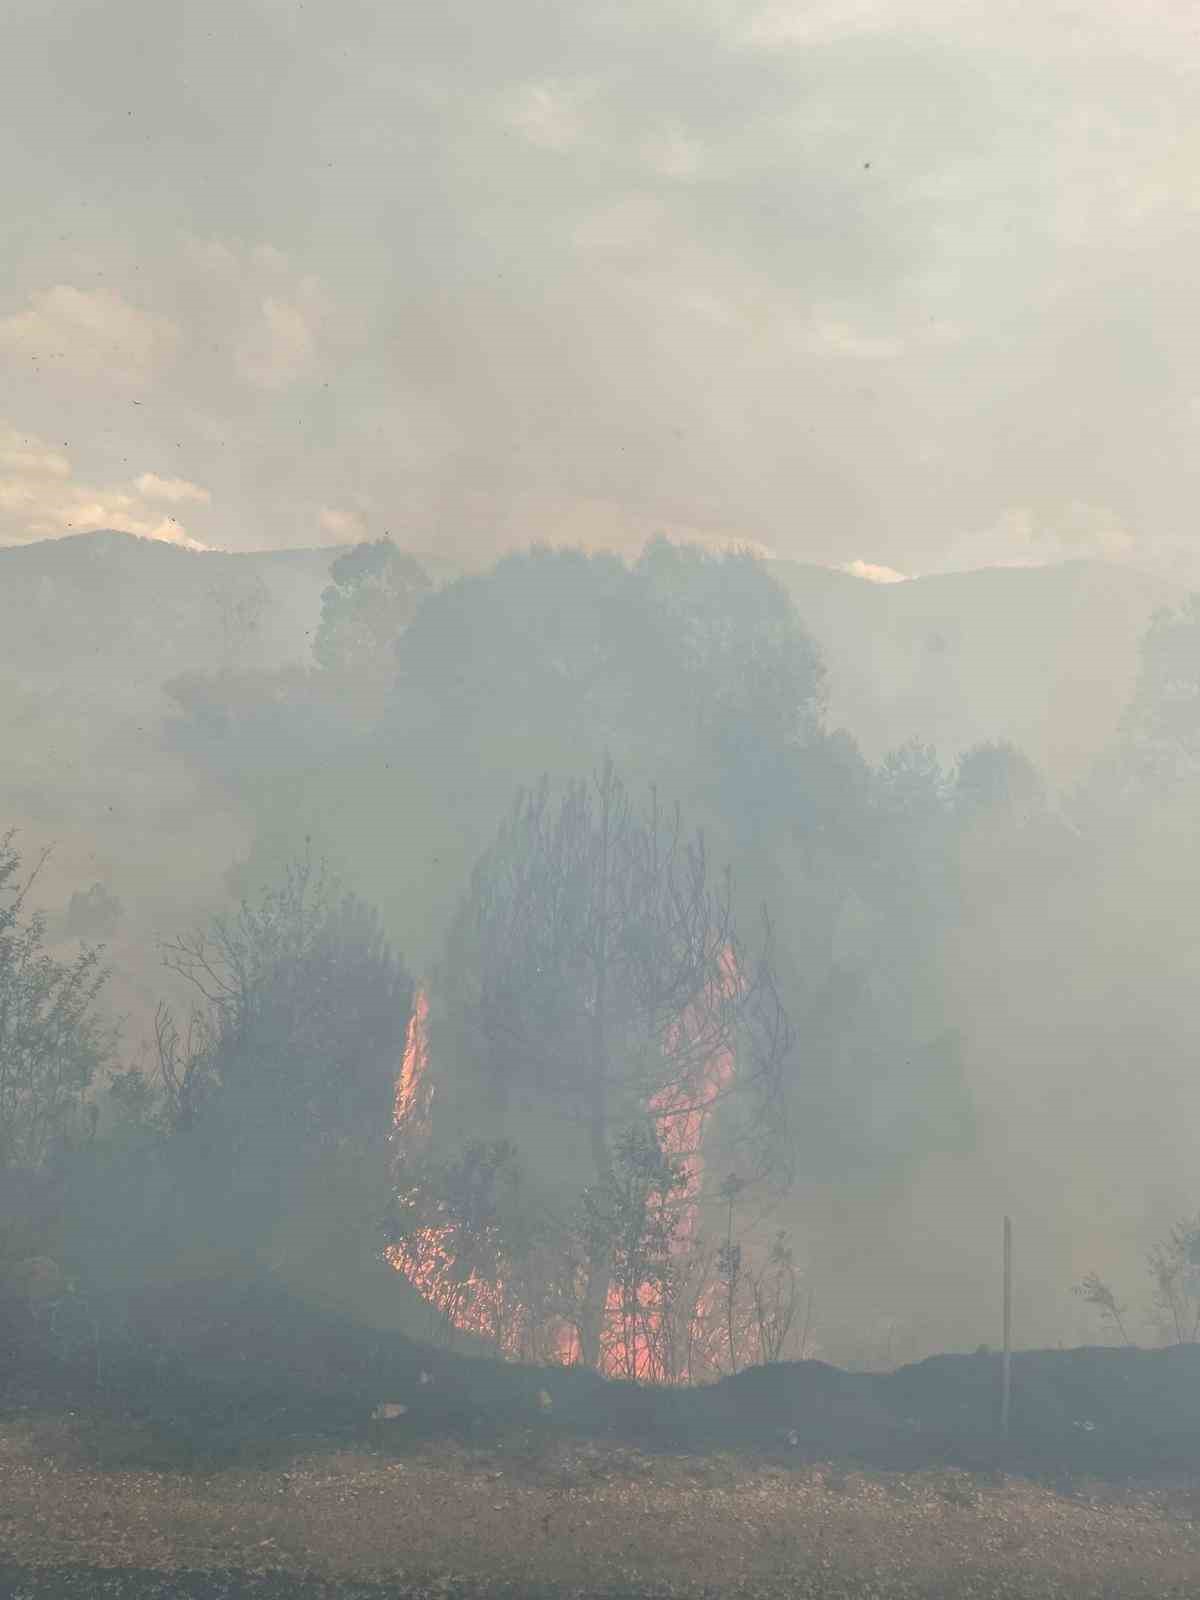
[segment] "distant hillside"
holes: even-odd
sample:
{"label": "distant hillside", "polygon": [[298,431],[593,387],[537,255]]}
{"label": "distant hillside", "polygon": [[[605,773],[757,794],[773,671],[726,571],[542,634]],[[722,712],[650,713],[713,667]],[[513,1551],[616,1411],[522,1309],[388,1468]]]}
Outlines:
{"label": "distant hillside", "polygon": [[161,686],[180,671],[216,669],[223,660],[243,669],[307,661],[335,548],[237,554],[193,551],[108,530],[0,550],[0,833],[17,826],[27,862],[47,845],[55,852],[39,881],[39,899],[58,928],[71,894],[97,883],[116,895],[124,910],[107,940],[115,974],[114,1008],[144,1016],[162,987],[152,940],[165,930],[196,920],[222,891],[222,874],[251,843],[227,796],[163,746],[160,724],[169,706]]}
{"label": "distant hillside", "polygon": [[[148,835],[186,829],[197,814],[211,830],[224,803],[215,793],[199,800],[195,775],[164,750],[158,733],[166,707],[162,683],[188,669],[270,667],[307,661],[335,548],[240,553],[196,552],[115,532],[98,532],[0,550],[0,827],[8,820],[97,854],[97,877],[110,877]],[[1074,779],[1111,736],[1133,686],[1139,640],[1154,609],[1180,601],[1183,592],[1140,571],[1085,562],[1035,569],[995,569],[881,585],[825,568],[777,560],[771,564],[824,653],[829,670],[831,720],[853,732],[872,759],[913,736],[935,744],[946,761],[983,738],[1012,738],[1060,784]],[[452,578],[455,569],[436,558],[421,557],[436,580]],[[63,870],[91,871],[64,851]],[[221,826],[222,850],[234,847],[227,827]]]}
{"label": "distant hillside", "polygon": [[156,672],[160,678],[172,672],[216,663],[223,647],[221,600],[246,599],[261,579],[266,597],[247,664],[274,665],[303,656],[305,632],[316,616],[335,550],[297,550],[244,555],[193,551],[116,532],[98,532],[0,550],[0,664],[23,675],[71,676],[81,668],[107,679],[133,667]]}
{"label": "distant hillside", "polygon": [[[320,618],[321,598],[338,548],[302,549],[243,553],[201,552],[113,531],[100,531],[0,550],[0,726],[18,698],[36,719],[83,718],[92,736],[106,735],[127,722],[143,725],[166,709],[161,685],[177,674],[191,670],[272,668],[311,660],[311,641]],[[444,562],[428,562],[432,576],[448,576]],[[53,702],[31,713],[31,699]]]}
{"label": "distant hillside", "polygon": [[831,719],[851,729],[871,757],[914,736],[936,745],[946,759],[981,739],[1006,738],[1018,743],[1058,783],[1070,783],[1111,736],[1131,692],[1137,668],[1138,643],[1154,610],[1179,603],[1185,591],[1135,569],[1084,561],[1039,568],[994,568],[883,585],[815,567],[777,560],[771,564],[824,653],[830,669]]}
{"label": "distant hillside", "polygon": [[[984,570],[883,585],[818,566],[778,560],[771,564],[823,651],[829,668],[831,720],[850,729],[872,758],[913,736],[935,744],[946,759],[983,738],[1009,738],[1021,745],[1057,782],[1070,782],[1110,737],[1133,685],[1139,640],[1154,609],[1179,602],[1183,591],[1142,571],[1086,562],[1039,568]],[[196,552],[115,532],[95,532],[0,551],[0,718],[23,696],[26,715],[84,718],[93,736],[131,719],[140,723],[162,711],[161,683],[178,672],[213,667],[232,656],[240,667],[274,666],[307,660],[335,548],[243,553]],[[455,569],[437,557],[420,557],[437,580],[446,581]],[[30,713],[30,696],[44,704],[42,712]]]}
{"label": "distant hillside", "polygon": [[[334,549],[282,551],[245,555],[194,552],[106,532],[0,551],[0,833],[15,825],[27,864],[53,845],[53,854],[34,893],[52,938],[65,951],[77,938],[103,938],[113,981],[104,996],[105,1013],[123,1023],[123,1061],[152,1063],[155,1005],[164,997],[186,1018],[191,999],[163,970],[158,940],[185,932],[225,908],[239,867],[271,866],[271,847],[286,848],[309,814],[334,857],[344,843],[352,880],[402,929],[401,946],[420,972],[469,861],[469,850],[448,849],[443,862],[420,834],[429,812],[423,795],[408,814],[404,805],[404,773],[375,809],[353,793],[367,762],[342,773],[323,767],[320,783],[300,787],[296,809],[269,777],[256,793],[262,818],[281,808],[280,839],[163,735],[164,683],[177,672],[307,661]],[[885,585],[806,564],[773,562],[830,669],[830,712],[833,723],[851,729],[872,759],[913,736],[938,744],[943,761],[982,739],[1008,737],[1068,784],[1110,738],[1135,682],[1139,638],[1155,608],[1183,599],[1169,584],[1130,569],[1083,563],[1041,569],[987,570]],[[1098,1010],[1094,998],[1111,970],[1124,986],[1119,943],[1076,941],[1081,947],[1063,959],[1069,1006],[1055,985],[1030,982],[1024,946],[1008,955],[1003,985],[988,985],[988,953],[1002,948],[1025,901],[1019,895],[993,934],[954,962],[963,992],[955,1006],[970,1018],[970,1080],[987,1140],[984,1165],[1007,1144],[1011,1105],[1041,1105],[1042,1044],[1062,1033],[1046,1107],[1067,1103],[1105,1065],[1139,1058],[1167,1041],[1159,1105],[1175,1105],[1181,1081],[1170,1076],[1190,1037],[1184,989],[1156,988]],[[874,1187],[843,1214],[848,1219],[828,1221],[829,1243],[813,1243],[813,1260],[839,1272],[837,1252],[872,1215],[872,1229],[854,1242],[855,1278],[839,1289],[839,1305],[819,1313],[831,1325],[866,1314],[890,1281],[913,1304],[941,1293],[949,1250],[969,1288],[975,1259],[968,1237],[951,1229],[930,1247],[922,1222],[982,1156],[963,1156],[964,1166],[924,1165],[905,1219],[879,1232]],[[1111,1098],[1074,1173],[1076,1215],[1090,1214],[1127,1106]],[[1065,1292],[1066,1232],[1031,1248],[1022,1272],[1038,1297]],[[1132,1224],[1104,1197],[1100,1266],[1112,1259],[1113,1238],[1134,1243]],[[813,1240],[822,1239],[820,1216],[843,1217],[837,1196],[814,1184]],[[1044,1174],[1055,1170],[1028,1150],[1011,1172]],[[1177,1163],[1146,1204],[1175,1191]],[[1028,945],[1034,959],[1056,930],[1044,927]],[[1120,1024],[1111,1042],[1096,1032],[1115,1016]],[[1019,996],[1020,1021],[1005,1020]]]}

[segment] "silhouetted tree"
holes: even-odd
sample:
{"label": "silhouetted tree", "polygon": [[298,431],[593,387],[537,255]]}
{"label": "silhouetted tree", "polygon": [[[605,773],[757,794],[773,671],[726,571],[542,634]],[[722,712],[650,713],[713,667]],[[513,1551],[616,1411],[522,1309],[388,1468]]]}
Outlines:
{"label": "silhouetted tree", "polygon": [[336,558],[330,570],[331,583],[323,592],[321,621],[314,643],[314,658],[325,669],[371,681],[387,683],[395,676],[395,647],[398,636],[411,619],[421,598],[432,588],[427,574],[413,556],[400,551],[388,536],[376,541],[362,543]]}
{"label": "silhouetted tree", "polygon": [[1034,765],[1017,747],[1007,741],[979,744],[965,752],[959,760],[956,778],[955,799],[960,813],[970,821],[1021,825],[1044,817],[1047,803],[1044,781]]}
{"label": "silhouetted tree", "polygon": [[[590,1187],[610,1195],[618,1177],[614,1161],[619,1142],[652,1111],[660,1130],[707,1113],[729,1099],[761,1108],[775,1096],[790,1046],[790,1029],[777,993],[768,948],[749,956],[736,930],[727,875],[713,875],[703,837],[685,834],[680,816],[652,802],[645,812],[636,811],[610,762],[592,783],[573,782],[556,802],[547,784],[524,796],[475,871],[451,933],[435,990],[431,1052],[437,1090],[435,1128],[452,1149],[482,1124],[529,1139],[530,1117],[544,1114],[556,1122],[557,1151],[538,1151],[542,1171],[557,1168],[567,1193]],[[579,1330],[584,1360],[596,1364],[618,1240],[595,1227],[589,1235]]]}
{"label": "silhouetted tree", "polygon": [[1179,608],[1158,610],[1142,637],[1139,652],[1139,671],[1134,691],[1112,743],[1102,752],[1072,796],[1072,811],[1087,835],[1106,839],[1110,850],[1122,838],[1126,846],[1135,830],[1156,831],[1163,818],[1163,809],[1178,803],[1188,818],[1194,813],[1196,780],[1200,777],[1200,595],[1191,595]]}
{"label": "silhouetted tree", "polygon": [[438,749],[471,750],[489,763],[530,757],[554,771],[581,770],[611,753],[623,769],[644,775],[745,831],[769,811],[778,818],[792,804],[788,765],[820,724],[824,676],[818,654],[787,597],[762,562],[746,554],[715,556],[658,540],[631,567],[612,556],[543,548],[507,557],[486,574],[465,576],[424,603],[398,645],[397,727],[435,729]]}
{"label": "silhouetted tree", "polygon": [[[165,944],[165,962],[197,990],[201,1001],[182,1039],[172,1016],[160,1009],[157,1030],[159,1066],[181,1170],[216,1193],[209,1198],[244,1207],[239,1223],[249,1237],[256,1226],[268,1228],[333,1161],[344,1157],[360,1168],[368,1185],[385,1183],[395,1087],[411,1012],[412,984],[399,958],[391,951],[374,911],[334,883],[325,870],[306,857],[289,867],[280,884],[200,932]],[[386,1203],[380,1189],[375,1226]]]}
{"label": "silhouetted tree", "polygon": [[65,937],[86,940],[111,936],[115,932],[122,915],[121,903],[104,884],[96,882],[87,891],[73,891],[60,929]]}
{"label": "silhouetted tree", "polygon": [[1200,595],[1193,595],[1177,610],[1162,610],[1155,615],[1141,642],[1140,669],[1134,696],[1122,722],[1120,743],[1129,777],[1153,781],[1200,774]]}
{"label": "silhouetted tree", "polygon": [[606,1332],[616,1358],[608,1367],[630,1381],[667,1376],[671,1369],[670,1352],[664,1347],[673,1331],[671,1312],[677,1266],[679,1214],[688,1201],[689,1179],[684,1160],[665,1152],[652,1118],[646,1118],[623,1129],[614,1139],[609,1166],[601,1181],[584,1191],[579,1232],[589,1270],[597,1255],[607,1256],[614,1295],[606,1295],[609,1313],[596,1336],[598,1344]]}
{"label": "silhouetted tree", "polygon": [[1161,1324],[1178,1343],[1195,1343],[1200,1336],[1200,1215],[1174,1224],[1165,1240],[1159,1242],[1149,1253],[1148,1264],[1154,1288],[1154,1307]]}
{"label": "silhouetted tree", "polygon": [[166,681],[164,692],[176,713],[165,721],[165,742],[199,767],[206,775],[217,778],[251,810],[271,816],[303,771],[315,761],[332,762],[342,760],[357,731],[356,718],[350,714],[335,682],[316,670],[294,665],[276,670],[252,670],[224,673],[185,672]]}
{"label": "silhouetted tree", "polygon": [[97,1016],[95,1004],[106,978],[98,949],[84,949],[70,962],[58,959],[47,950],[45,917],[29,908],[29,896],[44,856],[25,877],[13,831],[0,837],[0,1167],[41,1168],[54,1151],[93,1127],[88,1096],[94,1080],[111,1059],[111,1037]]}
{"label": "silhouetted tree", "polygon": [[217,612],[220,631],[220,673],[226,675],[246,669],[259,635],[263,617],[270,602],[270,594],[260,575],[240,585],[229,579],[209,592]]}

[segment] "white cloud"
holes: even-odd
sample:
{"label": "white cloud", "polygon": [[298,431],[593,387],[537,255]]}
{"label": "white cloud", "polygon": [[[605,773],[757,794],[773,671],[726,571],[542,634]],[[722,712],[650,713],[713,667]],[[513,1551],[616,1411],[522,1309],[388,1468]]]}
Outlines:
{"label": "white cloud", "polygon": [[354,512],[332,507],[322,507],[319,516],[320,525],[323,531],[342,541],[360,540],[363,536],[363,525],[360,516]]}
{"label": "white cloud", "polygon": [[59,452],[52,449],[39,439],[9,427],[0,426],[0,480],[14,475],[35,479],[47,477],[60,479],[71,475],[70,461]]}
{"label": "white cloud", "polygon": [[135,485],[141,495],[148,500],[161,500],[173,504],[189,502],[201,504],[210,504],[211,493],[202,487],[183,478],[163,478],[156,474],[147,472],[137,477]]}
{"label": "white cloud", "polygon": [[216,354],[225,374],[230,354],[236,379],[258,390],[281,392],[313,371],[322,354],[322,347],[336,331],[345,332],[350,319],[339,313],[318,276],[298,271],[287,254],[270,245],[238,250],[219,240],[191,240],[186,251],[194,288],[192,322],[196,346]]}
{"label": "white cloud", "polygon": [[836,569],[870,582],[887,585],[909,581],[910,575],[889,566],[856,559]]}
{"label": "white cloud", "polygon": [[652,138],[644,147],[643,156],[648,167],[659,176],[678,181],[692,180],[700,176],[704,165],[704,153],[700,142],[677,128],[672,128]]}
{"label": "white cloud", "polygon": [[70,460],[33,435],[0,424],[0,544],[20,544],[103,527],[200,550],[204,548],[174,516],[165,515],[152,503],[156,500],[186,499],[207,503],[207,492],[183,479],[167,480],[146,472],[129,487],[102,486],[74,480]]}
{"label": "white cloud", "polygon": [[662,202],[652,193],[635,191],[624,194],[612,202],[593,211],[577,223],[572,230],[572,242],[580,254],[616,263],[633,261],[638,263],[661,260],[662,235],[666,217]]}
{"label": "white cloud", "polygon": [[1064,549],[1109,560],[1123,559],[1134,554],[1136,539],[1110,507],[1073,500],[1054,522],[1053,531],[1055,538]]}
{"label": "white cloud", "polygon": [[895,337],[872,335],[863,331],[848,320],[818,311],[805,326],[802,337],[805,345],[816,354],[828,355],[860,361],[890,361],[903,353],[904,343]]}
{"label": "white cloud", "polygon": [[1137,541],[1110,507],[1074,500],[1052,514],[1039,513],[1029,507],[1009,507],[993,524],[956,542],[943,566],[946,571],[992,566],[1007,567],[1034,567],[1081,559],[1120,562],[1137,554]]}
{"label": "white cloud", "polygon": [[880,31],[897,23],[894,6],[889,10],[888,0],[777,0],[756,10],[744,29],[742,37],[750,46],[769,50],[795,46],[811,45],[858,34]]}
{"label": "white cloud", "polygon": [[527,82],[501,102],[500,116],[503,123],[517,131],[531,143],[541,148],[561,153],[571,150],[581,142],[587,131],[582,109],[590,91],[586,87],[553,81]]}
{"label": "white cloud", "polygon": [[179,331],[169,319],[139,309],[110,289],[85,290],[63,282],[34,295],[28,308],[0,319],[0,349],[39,367],[68,372],[79,377],[140,381],[146,378],[179,341]]}
{"label": "white cloud", "polygon": [[268,295],[261,303],[259,319],[249,331],[237,352],[237,364],[242,376],[254,386],[270,390],[285,388],[301,376],[312,364],[316,350],[316,320],[311,309]]}

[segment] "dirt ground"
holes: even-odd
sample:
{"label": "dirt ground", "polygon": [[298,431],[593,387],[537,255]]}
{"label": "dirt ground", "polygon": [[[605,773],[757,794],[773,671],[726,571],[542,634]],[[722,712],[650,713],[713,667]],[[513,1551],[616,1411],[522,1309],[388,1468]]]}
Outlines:
{"label": "dirt ground", "polygon": [[[993,1600],[1041,1597],[1194,1597],[1200,1593],[1200,1475],[1162,1474],[1137,1481],[1077,1477],[1053,1485],[1003,1470],[874,1470],[742,1453],[651,1454],[617,1444],[517,1429],[484,1445],[405,1437],[405,1416],[365,1429],[361,1443],[302,1451],[283,1465],[198,1472],[99,1465],[86,1417],[27,1408],[0,1419],[0,1594],[7,1596],[269,1597],[500,1596],[820,1597],[824,1600],[902,1600],[939,1596]],[[109,1462],[138,1454],[115,1440]]]}
{"label": "dirt ground", "polygon": [[611,1382],[579,1369],[525,1367],[464,1356],[322,1317],[253,1285],[220,1298],[210,1287],[168,1300],[173,1322],[84,1353],[75,1366],[37,1361],[29,1343],[0,1352],[0,1600],[400,1600],[583,1600],[950,1600],[1182,1600],[1200,1597],[1200,1348],[1020,1352],[1013,1360],[1012,1436],[1002,1445],[996,1436],[997,1357],[946,1354],[887,1374],[848,1373],[815,1361],[751,1369],[706,1388],[672,1391]]}

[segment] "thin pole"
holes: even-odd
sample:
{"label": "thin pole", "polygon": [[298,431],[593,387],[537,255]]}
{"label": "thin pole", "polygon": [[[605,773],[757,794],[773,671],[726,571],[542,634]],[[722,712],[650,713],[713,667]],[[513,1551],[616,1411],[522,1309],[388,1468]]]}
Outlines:
{"label": "thin pole", "polygon": [[1001,1384],[1001,1435],[1007,1440],[1009,1433],[1011,1378],[1012,1273],[1012,1225],[1010,1217],[1005,1216],[1003,1234],[1003,1344]]}

